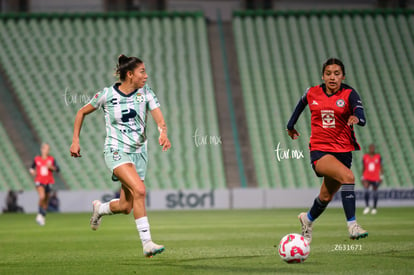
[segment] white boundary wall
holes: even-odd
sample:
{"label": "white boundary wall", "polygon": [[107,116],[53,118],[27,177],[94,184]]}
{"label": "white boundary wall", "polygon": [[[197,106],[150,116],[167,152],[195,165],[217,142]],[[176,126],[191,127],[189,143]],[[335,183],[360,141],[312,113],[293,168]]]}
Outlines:
{"label": "white boundary wall", "polygon": [[[147,210],[208,209],[253,209],[276,208],[303,208],[307,209],[312,203],[315,197],[318,193],[319,189],[256,189],[244,188],[246,189],[200,190],[170,190],[150,191],[147,195]],[[95,191],[59,191],[58,196],[60,200],[60,212],[91,212],[91,202],[96,199],[103,201],[108,201],[113,198],[113,190],[97,190]],[[378,207],[414,206],[414,189],[380,189]],[[37,212],[37,195],[36,191],[28,191],[18,195],[18,204],[23,207],[26,213],[33,213]],[[363,190],[356,190],[357,203],[357,207],[364,207]],[[340,195],[339,192],[331,203],[329,207],[342,207]],[[7,192],[0,192],[0,211],[5,205],[5,201]]]}

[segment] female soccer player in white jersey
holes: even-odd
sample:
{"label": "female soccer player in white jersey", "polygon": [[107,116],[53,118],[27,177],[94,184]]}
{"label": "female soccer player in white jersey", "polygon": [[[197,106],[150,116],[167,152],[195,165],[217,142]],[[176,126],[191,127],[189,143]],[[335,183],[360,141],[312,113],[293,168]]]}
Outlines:
{"label": "female soccer player in white jersey", "polygon": [[92,229],[97,230],[101,222],[102,216],[121,213],[128,214],[133,210],[136,226],[141,240],[145,257],[151,257],[164,251],[164,246],[155,244],[151,239],[150,228],[145,207],[145,201],[146,191],[144,182],[147,164],[147,145],[146,126],[147,114],[149,110],[158,127],[160,133],[159,142],[164,152],[172,146],[167,136],[167,129],[158,100],[154,93],[146,83],[148,76],[146,72],[144,63],[139,58],[122,55],[119,58],[116,72],[119,77],[120,82],[111,87],[104,88],[101,92],[97,93],[92,100],[78,111],[75,119],[72,145],[70,146],[71,157],[81,157],[80,153],[79,136],[84,117],[99,108],[103,109],[106,125],[106,136],[104,148],[104,155],[106,164],[113,174],[113,180],[120,180],[122,185],[120,197],[107,203],[102,203],[97,200],[93,201],[93,212],[90,223]]}

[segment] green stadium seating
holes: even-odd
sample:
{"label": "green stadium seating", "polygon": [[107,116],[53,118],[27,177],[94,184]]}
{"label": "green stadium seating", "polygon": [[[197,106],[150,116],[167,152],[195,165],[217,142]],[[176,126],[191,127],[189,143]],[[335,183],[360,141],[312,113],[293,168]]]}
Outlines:
{"label": "green stadium seating", "polygon": [[197,128],[206,135],[219,135],[217,116],[215,104],[205,21],[200,13],[171,15],[170,14],[144,14],[54,15],[10,17],[4,16],[0,18],[0,38],[3,42],[0,51],[0,62],[12,84],[14,90],[25,109],[35,130],[41,139],[51,144],[52,153],[61,165],[62,177],[71,189],[117,189],[119,184],[113,184],[103,159],[103,145],[105,134],[104,119],[101,110],[86,117],[81,136],[82,158],[76,160],[70,157],[69,148],[71,142],[73,123],[77,110],[102,88],[112,85],[116,80],[112,73],[120,53],[141,57],[145,63],[150,77],[149,82],[159,98],[168,125],[172,148],[168,153],[161,152],[158,143],[158,130],[152,119],[148,119],[149,153],[149,167],[145,184],[151,189],[182,189],[187,188],[216,189],[225,187],[225,177],[220,146],[195,146],[193,136]]}
{"label": "green stadium seating", "polygon": [[[356,135],[364,151],[354,153],[353,170],[358,182],[361,175],[361,156],[371,142],[375,143],[383,158],[385,177],[384,185],[390,187],[414,187],[413,145],[414,100],[411,90],[414,80],[414,35],[414,14],[410,12],[377,11],[343,12],[281,12],[260,11],[256,12],[235,12],[233,21],[243,94],[254,162],[259,186],[265,188],[317,187],[320,181],[315,178],[309,164],[308,143],[310,134],[309,111],[305,110],[296,127],[302,136],[297,141],[290,141],[285,130],[287,121],[296,103],[307,87],[321,83],[320,71],[323,60],[333,56],[338,57],[344,61],[347,71],[346,82],[357,89],[363,99],[368,123],[365,128],[356,127]],[[305,159],[299,160],[290,159],[278,162],[274,150],[279,142],[285,149],[299,148],[304,151]]]}
{"label": "green stadium seating", "polygon": [[[157,132],[154,122],[149,118],[150,161],[146,184],[151,189],[225,188],[224,169],[220,146],[195,146],[193,137],[197,128],[202,135],[219,135],[205,22],[200,14],[140,13],[128,14],[52,15],[0,15],[0,36],[2,43],[0,50],[0,63],[39,137],[51,144],[53,154],[61,164],[63,178],[71,189],[115,189],[103,160],[102,149],[105,135],[102,115],[100,111],[87,117],[82,132],[81,142],[83,158],[76,160],[70,158],[68,149],[71,141],[73,122],[76,111],[102,87],[111,85],[115,80],[112,70],[120,53],[139,56],[144,59],[150,76],[150,83],[160,100],[169,128],[169,134],[173,147],[169,153],[160,152],[157,143]],[[384,186],[393,187],[413,187],[414,165],[412,161],[414,141],[413,112],[414,100],[409,89],[414,85],[414,61],[412,53],[414,49],[414,16],[412,12],[368,11],[292,12],[250,11],[235,13],[233,21],[243,94],[255,168],[259,187],[266,188],[306,188],[319,186],[319,179],[315,178],[309,164],[308,139],[310,134],[309,111],[305,111],[296,126],[302,136],[296,141],[291,141],[285,132],[286,123],[297,101],[308,86],[319,84],[321,62],[327,58],[335,55],[344,61],[347,71],[347,82],[358,90],[364,102],[368,122],[365,128],[356,127],[357,137],[364,150],[373,141],[383,157],[385,172]],[[4,129],[0,126],[0,138],[7,141],[0,146],[6,154],[1,155],[0,191],[10,189],[32,189],[29,173],[15,173],[27,169],[20,161]],[[284,149],[297,149],[303,151],[305,158],[300,160],[278,160],[275,150],[279,144]],[[353,166],[357,181],[361,174],[361,152],[355,152]],[[5,159],[7,153],[13,160]]]}
{"label": "green stadium seating", "polygon": [[33,180],[30,175],[28,171],[29,167],[26,167],[19,157],[16,151],[13,146],[12,142],[6,131],[0,122],[0,151],[2,152],[0,155],[0,161],[1,165],[0,172],[0,191],[4,192],[10,190],[29,190],[34,189],[34,185]]}

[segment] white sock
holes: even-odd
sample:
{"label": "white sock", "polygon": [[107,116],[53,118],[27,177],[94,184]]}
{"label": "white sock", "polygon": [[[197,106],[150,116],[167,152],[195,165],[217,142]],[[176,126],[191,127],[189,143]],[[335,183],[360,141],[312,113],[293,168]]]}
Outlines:
{"label": "white sock", "polygon": [[354,225],[355,223],[356,225],[356,220],[352,220],[354,221],[347,221],[347,226],[350,227]]}
{"label": "white sock", "polygon": [[112,200],[109,202],[103,203],[101,204],[99,209],[98,211],[99,215],[111,215],[113,214],[111,210],[110,209],[110,202],[114,201]]}
{"label": "white sock", "polygon": [[137,228],[138,231],[143,245],[147,242],[152,240],[151,239],[150,227],[147,216],[145,216],[135,220]]}

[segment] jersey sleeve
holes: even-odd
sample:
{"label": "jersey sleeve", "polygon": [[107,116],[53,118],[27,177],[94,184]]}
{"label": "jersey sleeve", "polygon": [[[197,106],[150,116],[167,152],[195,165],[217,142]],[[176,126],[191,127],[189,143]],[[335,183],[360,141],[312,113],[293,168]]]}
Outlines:
{"label": "jersey sleeve", "polygon": [[105,90],[104,90],[95,94],[93,98],[90,100],[89,104],[90,104],[96,109],[101,108],[104,104],[106,100],[106,94]]}
{"label": "jersey sleeve", "polygon": [[55,158],[53,160],[53,164],[56,169],[55,172],[60,172],[60,167],[57,162]]}
{"label": "jersey sleeve", "polygon": [[359,120],[358,125],[363,126],[367,123],[366,122],[364,111],[364,108],[362,104],[362,102],[358,93],[354,90],[352,90],[349,96],[349,100],[350,106],[352,112]]}
{"label": "jersey sleeve", "polygon": [[307,105],[308,104],[307,99],[307,94],[309,90],[309,87],[305,92],[304,94],[299,100],[296,106],[294,111],[291,116],[287,125],[287,129],[289,130],[293,130],[294,128],[294,126],[299,118],[299,117]]}
{"label": "jersey sleeve", "polygon": [[160,107],[160,105],[159,101],[157,97],[153,91],[148,85],[146,88],[148,93],[147,94],[147,106],[151,111],[155,109]]}

